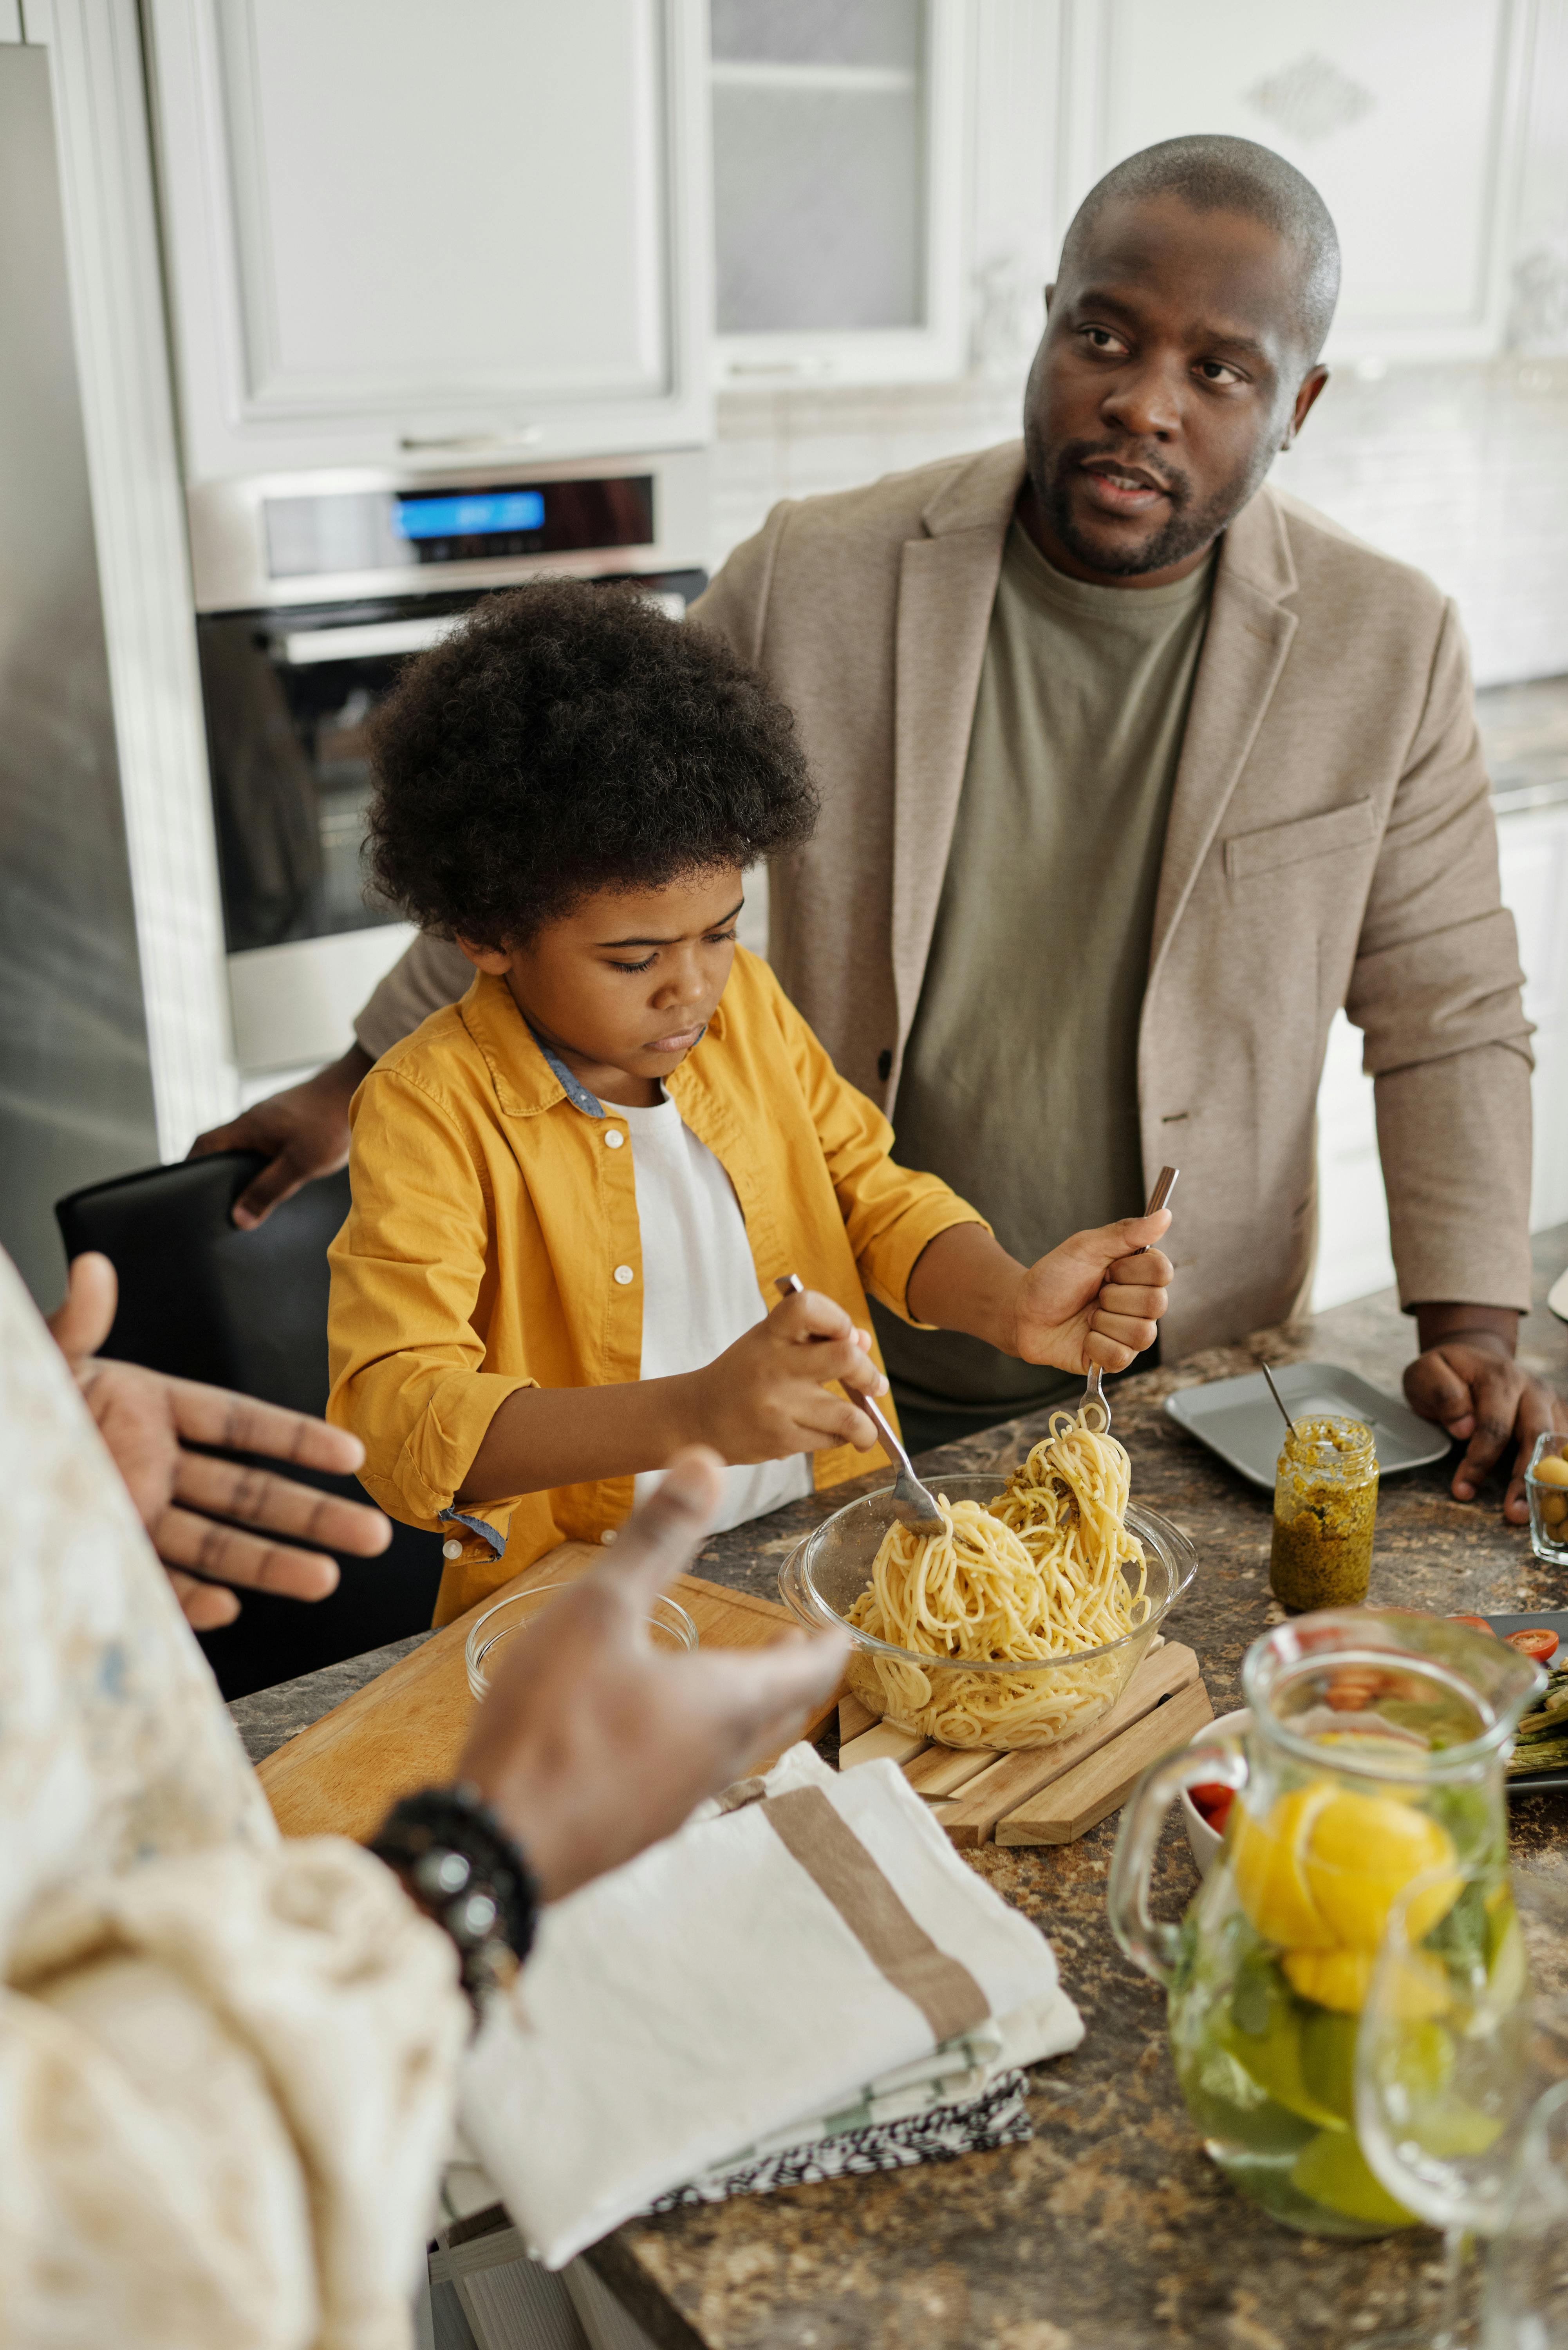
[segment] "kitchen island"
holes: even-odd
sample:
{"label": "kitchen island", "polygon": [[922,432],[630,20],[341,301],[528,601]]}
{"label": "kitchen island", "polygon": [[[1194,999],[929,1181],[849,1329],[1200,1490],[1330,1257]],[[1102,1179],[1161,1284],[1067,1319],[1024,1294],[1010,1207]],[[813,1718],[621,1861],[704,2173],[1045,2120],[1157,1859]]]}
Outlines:
{"label": "kitchen island", "polygon": [[[1163,1996],[1119,1956],[1105,1920],[1105,1886],[1117,1821],[1113,1816],[1072,1846],[981,1847],[965,1857],[1049,1933],[1087,2030],[1082,2047],[1034,2074],[1032,2143],[895,2174],[843,2179],[628,2223],[587,2256],[656,2343],[682,2350],[1338,2350],[1380,2326],[1429,2319],[1437,2302],[1437,2241],[1423,2230],[1367,2245],[1322,2241],[1291,2235],[1228,2188],[1207,2160],[1180,2099],[1166,2046]],[[1239,1669],[1246,1648],[1280,1614],[1268,1591],[1270,1503],[1163,1415],[1173,1389],[1254,1367],[1251,1348],[1228,1348],[1127,1379],[1112,1388],[1116,1429],[1131,1451],[1135,1496],[1175,1519],[1197,1544],[1199,1572],[1170,1629],[1197,1650],[1217,1715],[1240,1703]],[[1371,1600],[1450,1612],[1563,1606],[1563,1577],[1532,1558],[1526,1532],[1503,1526],[1495,1485],[1479,1504],[1454,1503],[1443,1463],[1388,1481],[1380,1499]],[[1274,1360],[1331,1358],[1396,1391],[1414,1331],[1386,1294],[1255,1341]],[[844,1487],[714,1539],[695,1570],[714,1581],[772,1596],[779,1564],[807,1527],[859,1488]],[[412,1643],[238,1702],[233,1710],[257,1755],[308,1722]],[[1568,1332],[1538,1302],[1568,1259],[1568,1227],[1537,1240],[1537,1308],[1523,1326],[1521,1355],[1563,1390],[1568,1384]],[[1519,1856],[1568,1869],[1568,1796],[1539,1795],[1511,1807]],[[921,1472],[1012,1467],[1044,1428],[1024,1419],[924,1457]],[[1177,1917],[1198,1880],[1174,1820],[1160,1845],[1155,1907]]]}

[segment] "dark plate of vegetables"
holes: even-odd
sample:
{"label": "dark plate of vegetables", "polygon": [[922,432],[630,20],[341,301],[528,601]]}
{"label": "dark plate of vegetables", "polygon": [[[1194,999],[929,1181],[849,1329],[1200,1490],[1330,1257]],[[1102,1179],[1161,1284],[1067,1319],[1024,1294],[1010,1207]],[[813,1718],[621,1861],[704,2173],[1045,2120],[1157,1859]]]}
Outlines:
{"label": "dark plate of vegetables", "polygon": [[1494,1633],[1542,1664],[1549,1678],[1543,1698],[1521,1717],[1507,1771],[1508,1783],[1521,1793],[1568,1790],[1568,1611],[1544,1611],[1523,1614],[1495,1614],[1484,1617],[1461,1617],[1455,1619]]}

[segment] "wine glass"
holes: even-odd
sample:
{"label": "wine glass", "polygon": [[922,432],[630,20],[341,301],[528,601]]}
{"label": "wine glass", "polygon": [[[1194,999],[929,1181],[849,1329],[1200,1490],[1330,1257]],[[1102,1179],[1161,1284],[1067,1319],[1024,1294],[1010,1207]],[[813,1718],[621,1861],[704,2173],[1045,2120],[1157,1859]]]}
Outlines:
{"label": "wine glass", "polygon": [[1445,2245],[1442,2308],[1433,2350],[1453,2350],[1459,2340],[1461,2290],[1469,2238],[1499,2236],[1508,2226],[1517,2199],[1520,2153],[1542,2092],[1568,2075],[1568,1878],[1508,1870],[1501,1862],[1470,1868],[1448,1865],[1414,1879],[1393,1903],[1363,2006],[1356,2047],[1355,2112],[1361,2151],[1380,2185],[1409,2213],[1443,2231]]}
{"label": "wine glass", "polygon": [[1521,2141],[1506,2227],[1491,2239],[1487,2260],[1483,2296],[1482,2350],[1568,2350],[1568,2080],[1549,2090],[1537,2101]]}

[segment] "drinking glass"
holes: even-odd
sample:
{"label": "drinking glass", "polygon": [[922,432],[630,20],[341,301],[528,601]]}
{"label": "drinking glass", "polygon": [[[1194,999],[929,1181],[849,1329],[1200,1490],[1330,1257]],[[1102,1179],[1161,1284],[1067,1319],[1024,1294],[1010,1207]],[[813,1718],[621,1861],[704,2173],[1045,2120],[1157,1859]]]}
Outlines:
{"label": "drinking glass", "polygon": [[[1405,1887],[1391,1908],[1361,2012],[1355,2055],[1355,2108],[1360,2144],[1371,2171],[1395,2203],[1444,2233],[1443,2308],[1432,2350],[1451,2350],[1459,2341],[1467,2250],[1471,2237],[1495,2238],[1509,2227],[1519,2200],[1521,2155],[1539,2098],[1558,2081],[1568,2086],[1568,1880],[1497,1865],[1430,1870]],[[1375,2349],[1426,2336],[1384,2336]]]}
{"label": "drinking glass", "polygon": [[1515,2189],[1505,2228],[1492,2238],[1488,2253],[1483,2289],[1482,2350],[1568,2350],[1568,2081],[1563,2081],[1539,2098],[1522,2137],[1515,2169]]}
{"label": "drinking glass", "polygon": [[[525,1630],[561,1594],[573,1586],[566,1584],[538,1585],[497,1602],[475,1620],[465,1640],[465,1669],[472,1696],[482,1700],[486,1696],[504,1647]],[[699,1646],[698,1629],[686,1611],[668,1595],[659,1594],[650,1602],[644,1625],[652,1647],[673,1652],[691,1651]]]}

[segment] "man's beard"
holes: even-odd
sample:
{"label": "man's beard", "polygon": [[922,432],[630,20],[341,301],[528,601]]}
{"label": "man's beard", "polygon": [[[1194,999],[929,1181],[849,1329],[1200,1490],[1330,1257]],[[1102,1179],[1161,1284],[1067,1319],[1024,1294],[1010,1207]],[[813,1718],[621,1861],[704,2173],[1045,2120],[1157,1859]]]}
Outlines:
{"label": "man's beard", "polygon": [[[1047,462],[1031,433],[1027,451],[1030,482],[1037,503],[1060,544],[1085,567],[1112,577],[1135,577],[1169,568],[1207,548],[1252,494],[1268,470],[1266,456],[1200,506],[1195,505],[1190,478],[1160,462],[1158,452],[1142,452],[1137,444],[1082,441],[1064,444]],[[1141,545],[1106,546],[1075,523],[1069,504],[1068,484],[1085,459],[1109,458],[1124,465],[1151,473],[1165,489],[1169,505],[1164,521]]]}

